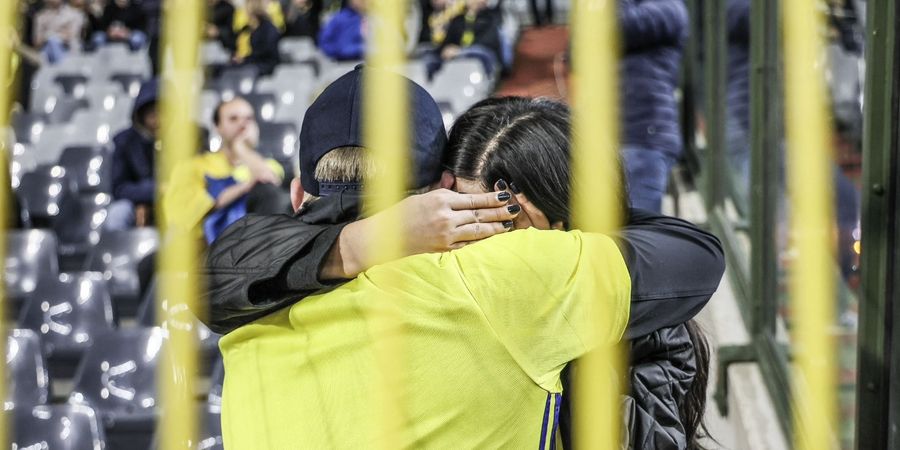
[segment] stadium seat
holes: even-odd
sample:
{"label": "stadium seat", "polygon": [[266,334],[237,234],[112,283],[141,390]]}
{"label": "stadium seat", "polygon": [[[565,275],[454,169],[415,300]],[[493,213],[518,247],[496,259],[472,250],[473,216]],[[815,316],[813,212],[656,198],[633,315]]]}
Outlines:
{"label": "stadium seat", "polygon": [[201,62],[206,66],[225,65],[229,63],[231,58],[230,52],[217,40],[211,40],[203,43],[201,50]]}
{"label": "stadium seat", "polygon": [[312,60],[319,56],[319,52],[313,39],[309,37],[284,37],[279,42],[279,52],[283,61],[288,62],[302,62]]}
{"label": "stadium seat", "polygon": [[67,176],[70,180],[75,191],[80,194],[87,193],[110,192],[111,162],[107,153],[100,147],[75,146],[64,149],[59,160],[59,165],[63,167]]}
{"label": "stadium seat", "polygon": [[274,119],[278,104],[278,100],[274,94],[268,93],[250,93],[243,96],[253,107],[256,114],[257,121],[261,123],[273,121]]}
{"label": "stadium seat", "polygon": [[435,84],[441,84],[463,86],[471,86],[475,89],[474,93],[479,99],[487,97],[491,92],[493,81],[493,74],[486,74],[482,65],[478,60],[471,58],[457,58],[444,63],[439,72],[436,73],[432,81]]}
{"label": "stadium seat", "polygon": [[37,141],[32,144],[32,149],[35,159],[39,164],[46,165],[56,165],[64,149],[69,146],[82,145],[92,145],[96,144],[96,137],[84,134],[73,125],[53,125],[45,128],[39,137]]}
{"label": "stadium seat", "polygon": [[245,66],[229,67],[224,69],[214,84],[215,89],[219,91],[224,99],[229,99],[237,95],[246,95],[254,92],[255,81],[258,77],[258,68],[250,64]]}
{"label": "stadium seat", "polygon": [[216,361],[210,379],[207,401],[209,405],[221,408],[224,382],[224,362],[221,358]]}
{"label": "stadium seat", "polygon": [[317,81],[317,77],[314,68],[307,64],[283,64],[276,67],[272,79],[277,80],[287,85],[295,85],[293,86],[308,85],[312,89]]}
{"label": "stadium seat", "polygon": [[73,390],[69,397],[69,404],[81,405],[86,404],[94,407],[101,419],[109,449],[144,449],[150,446],[157,417],[158,393],[156,376],[162,360],[165,335],[163,330],[155,327],[110,331],[97,335],[93,345],[85,353],[77,369],[73,383]]}
{"label": "stadium seat", "polygon": [[127,107],[125,109],[130,111],[133,100],[127,93],[122,85],[118,83],[110,83],[108,79],[101,82],[96,82],[92,81],[87,87],[86,95],[89,102],[90,110],[97,112],[104,111],[108,112],[114,110],[119,103],[126,103]]}
{"label": "stadium seat", "polygon": [[64,271],[79,271],[83,269],[88,252],[99,242],[102,229],[107,217],[107,208],[111,201],[111,196],[105,192],[78,196],[77,202],[67,203],[54,223],[54,227],[58,240],[58,254],[60,269]]}
{"label": "stadium seat", "polygon": [[20,304],[31,296],[39,284],[45,280],[56,279],[58,272],[58,263],[56,254],[57,240],[52,232],[45,230],[22,230],[7,232],[7,249],[5,267],[5,281],[11,314],[17,314]]}
{"label": "stadium seat", "polygon": [[25,329],[15,329],[10,331],[8,336],[6,357],[7,369],[7,395],[5,403],[5,409],[18,406],[28,407],[47,403],[49,395],[49,378],[46,368],[45,360],[41,350],[39,337],[33,331]]}
{"label": "stadium seat", "polygon": [[111,74],[109,80],[121,87],[123,91],[130,97],[133,98],[137,97],[142,83],[146,78],[143,74],[130,72],[120,69],[115,71]]}
{"label": "stadium seat", "polygon": [[[31,85],[40,87],[32,87],[29,110],[32,113],[37,113],[46,114],[54,109],[59,98],[65,97],[61,87],[53,82],[52,78],[44,80],[39,80],[44,72],[40,71]],[[45,77],[55,76],[49,74]]]}
{"label": "stadium seat", "polygon": [[177,327],[183,330],[196,329],[202,363],[200,367],[201,374],[208,375],[216,362],[221,356],[218,347],[218,342],[221,336],[213,332],[205,325],[189,310],[181,310],[175,313],[176,317],[171,317],[169,306],[171,302],[163,301],[161,306],[167,318],[158,324],[157,313],[159,309],[157,298],[159,275],[153,279],[144,296],[137,314],[137,321],[140,326],[150,327],[158,325],[167,331],[170,322],[177,323]]}
{"label": "stadium seat", "polygon": [[12,118],[12,124],[15,134],[17,142],[24,143],[29,143],[33,142],[33,138],[40,135],[44,128],[47,122],[47,118],[45,114],[37,112],[35,113],[25,113],[15,114]]}
{"label": "stadium seat", "polygon": [[98,450],[106,448],[103,431],[95,411],[87,405],[40,405],[31,407],[23,406],[15,408],[12,412],[11,445],[13,449],[91,450]]}
{"label": "stadium seat", "polygon": [[105,280],[107,280],[109,292],[114,302],[114,311],[120,316],[133,316],[137,311],[142,292],[142,285],[138,268],[145,258],[155,253],[159,244],[159,238],[155,229],[149,228],[138,228],[130,230],[104,232],[101,236],[99,242],[91,249],[83,270],[102,272]]}
{"label": "stadium seat", "polygon": [[87,92],[87,88],[89,79],[86,75],[82,74],[63,73],[58,75],[54,78],[54,82],[61,87],[61,88],[66,95],[79,99],[84,97]]}
{"label": "stadium seat", "polygon": [[201,92],[199,107],[197,109],[198,118],[197,116],[196,119],[201,125],[208,127],[213,127],[213,113],[216,107],[221,101],[221,95],[218,91],[207,89]]}
{"label": "stadium seat", "polygon": [[50,124],[64,124],[70,121],[74,114],[79,110],[88,108],[88,101],[82,98],[59,97],[56,101],[51,110],[47,111],[47,122]]}
{"label": "stadium seat", "polygon": [[13,145],[13,151],[10,168],[11,183],[12,189],[17,189],[20,185],[22,177],[27,173],[34,170],[38,166],[38,162],[36,158],[34,148],[27,144],[17,143]]}
{"label": "stadium seat", "polygon": [[129,58],[132,53],[128,45],[124,43],[115,42],[113,43],[108,43],[98,48],[94,53],[96,58],[101,61],[116,61]]}
{"label": "stadium seat", "polygon": [[65,176],[65,169],[59,166],[40,166],[33,171],[23,175],[16,193],[24,212],[23,223],[33,228],[47,228],[52,227],[54,220],[60,213],[61,209],[65,203],[71,201],[75,196],[70,179]]}
{"label": "stadium seat", "polygon": [[41,337],[41,346],[48,361],[50,374],[55,378],[71,378],[81,357],[88,348],[93,345],[97,335],[113,329],[114,321],[111,301],[106,289],[106,284],[97,273],[88,273],[61,274],[60,279],[43,281],[23,307],[19,320],[19,326],[32,330]]}
{"label": "stadium seat", "polygon": [[260,132],[260,138],[258,151],[263,155],[271,157],[280,161],[291,161],[297,155],[298,149],[298,127],[293,123],[270,123],[262,122],[259,124]]}

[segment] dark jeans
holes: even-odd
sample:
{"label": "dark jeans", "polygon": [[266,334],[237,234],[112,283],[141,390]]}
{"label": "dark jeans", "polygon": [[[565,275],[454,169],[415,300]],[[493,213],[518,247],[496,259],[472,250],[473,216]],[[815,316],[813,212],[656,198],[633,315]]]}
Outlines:
{"label": "dark jeans", "polygon": [[625,146],[622,150],[622,157],[624,166],[629,197],[632,207],[651,211],[661,213],[661,201],[667,189],[669,173],[676,162],[675,158],[668,153],[644,147],[632,146]]}

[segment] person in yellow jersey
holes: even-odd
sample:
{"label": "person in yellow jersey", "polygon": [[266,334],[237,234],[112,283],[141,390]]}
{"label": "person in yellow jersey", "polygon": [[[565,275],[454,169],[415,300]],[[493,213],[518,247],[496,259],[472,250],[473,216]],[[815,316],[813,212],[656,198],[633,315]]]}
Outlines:
{"label": "person in yellow jersey", "polygon": [[202,233],[207,243],[212,242],[228,225],[249,213],[277,213],[290,211],[288,192],[279,188],[284,175],[282,165],[273,159],[264,157],[257,152],[259,132],[252,106],[244,98],[236,97],[219,104],[214,111],[213,120],[222,145],[216,152],[205,152],[175,167],[165,188],[163,199],[163,213],[167,224]]}
{"label": "person in yellow jersey", "polygon": [[[527,228],[495,236],[454,251],[413,256],[369,268],[351,281],[238,328],[221,339],[226,374],[223,396],[223,436],[226,449],[369,448],[384,444],[390,435],[399,440],[390,442],[405,448],[494,448],[553,447],[562,388],[560,374],[565,365],[594,347],[618,342],[628,323],[631,282],[622,254],[611,237],[565,230],[567,221],[539,207],[568,192],[552,178],[540,183],[516,176],[521,213],[515,223]],[[360,147],[360,71],[354,71],[329,87],[338,102],[343,96],[348,117],[333,119],[334,145],[301,147],[301,165],[304,158],[318,159],[336,148]],[[562,166],[561,148],[568,147],[567,122],[535,120],[531,125],[536,143],[528,156],[544,166],[535,177]],[[401,379],[385,397],[378,397],[381,370],[376,347],[391,338],[402,350],[394,356]],[[437,184],[467,190],[487,189],[500,181],[464,180],[445,173]],[[377,399],[388,398],[402,414],[399,429],[380,429],[385,405]],[[301,179],[310,197],[327,189],[341,189],[341,182],[327,183]],[[416,154],[412,158],[418,168],[432,163],[439,174],[442,169],[441,154]],[[397,320],[396,326],[384,331],[375,319],[386,312]],[[428,94],[418,86],[409,86],[413,101]],[[496,168],[481,173],[494,178]],[[538,184],[560,192],[538,190]]]}

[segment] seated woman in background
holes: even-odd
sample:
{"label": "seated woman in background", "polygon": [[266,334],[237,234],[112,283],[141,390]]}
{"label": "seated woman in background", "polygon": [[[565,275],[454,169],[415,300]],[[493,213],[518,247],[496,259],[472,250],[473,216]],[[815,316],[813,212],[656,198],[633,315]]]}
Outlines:
{"label": "seated woman in background", "polygon": [[452,18],[446,26],[446,34],[437,49],[427,59],[429,77],[439,70],[444,61],[456,58],[474,58],[480,61],[484,68],[486,73],[490,75],[503,70],[503,59],[502,40],[500,32],[502,21],[499,11],[487,7],[487,0],[465,0],[465,12]]}
{"label": "seated woman in background", "polygon": [[[244,10],[246,14],[246,24],[237,32],[235,53],[232,60],[235,65],[253,65],[259,69],[259,75],[271,75],[280,61],[278,45],[281,35],[269,14],[266,0],[247,0]],[[234,20],[238,21],[237,14]]]}

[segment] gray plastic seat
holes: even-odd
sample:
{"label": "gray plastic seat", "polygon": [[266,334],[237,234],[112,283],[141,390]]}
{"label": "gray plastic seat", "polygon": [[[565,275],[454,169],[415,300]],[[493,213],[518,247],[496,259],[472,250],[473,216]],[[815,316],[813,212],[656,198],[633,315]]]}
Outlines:
{"label": "gray plastic seat", "polygon": [[4,270],[7,296],[9,300],[12,314],[16,314],[21,303],[32,295],[39,284],[46,280],[51,280],[56,278],[59,272],[56,252],[57,240],[54,234],[47,230],[12,230],[7,233],[7,250]]}
{"label": "gray plastic seat", "polygon": [[208,404],[221,408],[224,382],[224,363],[221,358],[216,361],[210,379],[209,391],[207,399]]}
{"label": "gray plastic seat", "polygon": [[93,406],[99,415],[110,449],[138,449],[149,448],[158,414],[159,397],[156,376],[164,355],[163,351],[165,336],[164,331],[156,327],[110,331],[96,336],[94,343],[84,355],[73,380],[74,387],[69,397],[69,403],[78,405],[87,404]]}
{"label": "gray plastic seat", "polygon": [[222,336],[213,332],[190,311],[186,309],[175,312],[174,318],[169,307],[172,302],[168,301],[163,301],[161,306],[165,319],[159,324],[157,314],[160,308],[157,301],[158,283],[160,276],[156,276],[150,284],[141,303],[137,316],[138,324],[145,327],[160,326],[165,330],[169,329],[170,322],[176,324],[177,328],[183,330],[195,330],[198,341],[201,358],[200,374],[208,375],[217,361],[221,361],[221,355],[218,346],[218,341]]}
{"label": "gray plastic seat", "polygon": [[58,241],[58,254],[61,271],[79,271],[83,269],[88,252],[99,242],[103,226],[107,218],[107,208],[111,201],[110,195],[105,193],[97,193],[85,195],[79,195],[76,202],[67,202],[54,222],[54,228]]}
{"label": "gray plastic seat", "polygon": [[111,159],[101,147],[95,146],[75,146],[64,149],[59,160],[59,165],[63,167],[75,191],[80,194],[86,193],[111,192]]}
{"label": "gray plastic seat", "polygon": [[13,145],[13,151],[10,166],[11,187],[16,190],[20,185],[22,177],[27,173],[32,171],[37,168],[38,164],[33,147],[27,144],[17,143]]}
{"label": "gray plastic seat", "polygon": [[87,405],[40,405],[31,407],[24,406],[15,408],[12,413],[11,445],[13,449],[88,450],[99,450],[105,448],[104,434],[95,411]]}
{"label": "gray plastic seat", "polygon": [[[179,447],[181,448],[195,450],[224,450],[221,423],[221,411],[219,407],[203,404],[197,404],[197,414],[198,434],[195,440],[183,443]],[[150,448],[152,450],[157,450],[162,448],[161,443],[161,437],[158,432],[154,437],[154,441]]]}
{"label": "gray plastic seat", "polygon": [[16,137],[17,142],[25,143],[29,143],[33,142],[33,138],[40,135],[44,128],[47,122],[47,116],[41,113],[22,113],[16,114],[12,117],[12,124]]}
{"label": "gray plastic seat", "polygon": [[60,279],[43,281],[25,304],[20,315],[19,326],[33,331],[41,337],[41,346],[48,361],[49,370],[53,377],[71,378],[81,358],[87,349],[94,344],[97,335],[105,333],[114,328],[112,304],[104,281],[95,273],[87,273],[61,274]]}
{"label": "gray plastic seat", "polygon": [[308,61],[316,58],[320,54],[312,37],[284,37],[279,42],[279,52],[283,61],[292,62],[299,62]]}
{"label": "gray plastic seat", "polygon": [[237,95],[245,96],[254,92],[255,82],[258,77],[258,67],[251,65],[225,68],[216,80],[214,86],[221,94],[223,98],[227,99],[232,98]]}
{"label": "gray plastic seat", "polygon": [[50,228],[66,203],[75,200],[75,196],[70,179],[65,176],[65,170],[59,166],[40,166],[33,171],[22,176],[16,194],[23,210],[23,223],[33,228]]}
{"label": "gray plastic seat", "polygon": [[251,93],[243,96],[251,105],[254,109],[257,121],[260,123],[269,122],[273,120],[279,103],[275,95],[271,93]]}
{"label": "gray plastic seat", "polygon": [[13,329],[8,336],[6,355],[8,391],[7,389],[6,408],[19,406],[26,407],[43,404],[47,402],[49,395],[49,378],[46,367],[45,359],[41,351],[39,338],[33,331],[25,329]]}
{"label": "gray plastic seat", "polygon": [[110,75],[110,81],[115,84],[121,87],[121,88],[129,97],[134,98],[138,96],[142,82],[147,78],[141,73],[128,72],[120,70],[117,70]]}
{"label": "gray plastic seat", "polygon": [[61,97],[56,100],[54,107],[47,114],[48,123],[53,124],[63,124],[69,122],[77,111],[90,107],[86,98],[79,98]]}
{"label": "gray plastic seat", "polygon": [[210,40],[203,43],[201,49],[201,61],[205,66],[224,65],[230,63],[231,55],[218,40]]}
{"label": "gray plastic seat", "polygon": [[86,75],[74,73],[63,73],[58,75],[54,78],[54,82],[59,85],[65,94],[74,98],[83,98],[87,92],[87,86],[89,79]]}
{"label": "gray plastic seat", "polygon": [[133,316],[137,311],[142,294],[140,277],[138,272],[138,268],[142,261],[155,253],[159,245],[159,237],[157,231],[152,228],[138,228],[129,230],[104,232],[101,236],[99,242],[91,249],[83,270],[101,272],[108,285],[108,289],[114,303],[114,309],[118,316]]}
{"label": "gray plastic seat", "polygon": [[260,132],[260,139],[258,149],[259,153],[281,161],[291,161],[297,155],[298,149],[298,131],[297,126],[292,123],[268,123],[262,122],[259,124]]}

